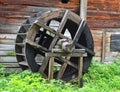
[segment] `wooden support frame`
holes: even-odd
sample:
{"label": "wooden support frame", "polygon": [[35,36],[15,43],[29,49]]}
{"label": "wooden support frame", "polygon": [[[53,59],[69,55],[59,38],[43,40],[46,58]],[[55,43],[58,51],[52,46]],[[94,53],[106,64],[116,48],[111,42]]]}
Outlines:
{"label": "wooden support frame", "polygon": [[[48,76],[48,80],[53,79],[53,77],[54,71],[53,73],[54,67],[54,60],[56,57],[60,57],[61,59],[61,56],[66,56],[67,55],[66,59],[62,59],[62,62],[64,62],[61,68],[61,69],[58,74],[57,79],[63,78],[62,77],[66,68],[68,64],[70,65],[72,63],[69,63],[70,61],[69,62],[70,57],[79,57],[78,64],[77,68],[75,65],[75,68],[79,69],[78,70],[78,86],[80,87],[81,86],[80,83],[82,78],[82,74],[83,62],[83,57],[86,57],[87,55],[87,53],[85,53],[85,49],[83,54],[83,49],[77,49],[79,50],[75,49],[72,54],[62,54],[65,53],[61,50],[62,49],[58,50],[58,52],[55,50],[54,49],[52,50],[56,52],[46,52],[45,56],[47,57],[45,58],[49,58],[49,60],[47,59],[49,63],[49,69]],[[82,53],[80,52],[77,51],[82,51]],[[74,67],[74,65],[72,66]],[[68,62],[65,62],[66,61]]]}

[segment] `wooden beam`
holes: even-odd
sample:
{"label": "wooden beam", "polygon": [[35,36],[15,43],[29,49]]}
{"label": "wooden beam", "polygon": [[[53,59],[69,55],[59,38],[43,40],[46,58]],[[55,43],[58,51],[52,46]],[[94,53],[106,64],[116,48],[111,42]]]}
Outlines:
{"label": "wooden beam", "polygon": [[87,10],[87,0],[80,0],[81,4],[80,2],[80,17],[84,20],[86,20]]}

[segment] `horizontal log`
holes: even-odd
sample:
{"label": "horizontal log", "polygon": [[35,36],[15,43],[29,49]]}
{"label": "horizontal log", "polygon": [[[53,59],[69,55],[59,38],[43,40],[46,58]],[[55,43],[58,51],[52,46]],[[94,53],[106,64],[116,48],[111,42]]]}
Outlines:
{"label": "horizontal log", "polygon": [[[18,34],[0,34],[0,40],[4,40],[2,39],[7,40],[15,40],[17,35]],[[1,32],[0,31],[0,33],[1,33]]]}
{"label": "horizontal log", "polygon": [[27,18],[32,15],[41,11],[47,11],[52,9],[56,9],[54,8],[52,8],[48,7],[50,8],[46,7],[41,7],[33,6],[19,5],[1,5],[0,8],[1,9],[0,13],[1,13],[0,17],[13,18],[13,17],[20,18]]}
{"label": "horizontal log", "polygon": [[0,64],[2,64],[7,68],[20,68],[19,64],[16,62],[8,63],[4,63],[6,62],[2,63],[0,61]]}
{"label": "horizontal log", "polygon": [[0,17],[0,20],[1,24],[9,24],[7,23],[12,24],[20,24],[24,22],[27,18],[23,19],[19,18],[10,18]]}
{"label": "horizontal log", "polygon": [[0,42],[0,44],[6,44],[11,45],[15,44],[15,40],[11,40],[7,39],[9,40],[1,39]]}
{"label": "horizontal log", "polygon": [[15,49],[15,45],[10,45],[0,44],[0,51],[14,51]]}
{"label": "horizontal log", "polygon": [[120,16],[120,12],[110,11],[100,11],[92,10],[88,10],[87,14],[88,14],[87,18],[91,20],[97,20],[97,19],[101,20],[99,19],[104,20],[104,19],[107,20],[117,20],[118,19],[119,21],[120,17],[119,14]]}
{"label": "horizontal log", "polygon": [[79,8],[79,3],[78,5],[79,0],[75,1],[74,0],[70,0],[70,2],[66,4],[61,3],[61,1],[59,0],[45,1],[47,0],[32,0],[34,1],[28,0],[19,0],[21,1],[12,0],[8,1],[10,0],[3,0],[1,1],[0,2],[1,4],[5,4],[18,5],[25,5],[34,6],[47,7],[55,7],[64,8],[75,9]]}
{"label": "horizontal log", "polygon": [[4,62],[8,63],[6,62],[12,62],[10,63],[14,62],[17,62],[16,57],[12,56],[0,56],[0,63]]}
{"label": "horizontal log", "polygon": [[119,0],[96,0],[98,1],[94,0],[88,0],[88,10],[100,10],[113,11],[118,11],[120,5]]}
{"label": "horizontal log", "polygon": [[21,26],[14,25],[10,26],[12,25],[1,25],[0,30],[2,31],[0,33],[17,33],[20,27]]}
{"label": "horizontal log", "polygon": [[4,56],[15,56],[15,52],[13,51],[0,51],[0,55],[1,57]]}
{"label": "horizontal log", "polygon": [[13,11],[5,11],[1,10],[0,13],[1,13],[0,17],[11,18],[15,17],[18,18],[25,18],[23,17],[27,18],[32,14],[35,12],[25,12]]}
{"label": "horizontal log", "polygon": [[89,20],[88,18],[87,22],[90,28],[114,28],[112,29],[116,28],[120,28],[120,21],[118,20]]}
{"label": "horizontal log", "polygon": [[44,7],[32,6],[26,5],[22,5],[16,4],[18,5],[6,4],[8,5],[3,4],[1,6],[0,4],[0,9],[3,11],[7,11],[5,12],[9,11],[20,12],[22,13],[23,11],[24,13],[27,12],[34,13],[40,11],[44,9],[50,10],[52,7],[51,8],[49,7]]}

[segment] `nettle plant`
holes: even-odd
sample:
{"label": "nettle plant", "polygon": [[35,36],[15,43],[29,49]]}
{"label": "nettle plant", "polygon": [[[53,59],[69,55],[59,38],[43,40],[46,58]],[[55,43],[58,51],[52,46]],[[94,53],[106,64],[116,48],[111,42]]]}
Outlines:
{"label": "nettle plant", "polygon": [[0,65],[0,77],[1,77],[5,76],[6,72],[5,71],[5,66],[1,64]]}
{"label": "nettle plant", "polygon": [[[114,63],[110,64],[102,64],[99,62],[92,62],[91,66],[88,73],[84,75],[84,84],[83,88],[78,88],[76,83],[70,84],[72,83],[67,83],[61,80],[52,80],[48,82],[48,80],[43,78],[39,73],[33,73],[29,71],[24,71],[20,73],[14,73],[7,76],[3,73],[5,73],[4,69],[5,69],[3,65],[0,65],[0,88],[0,92],[35,92],[120,92],[120,59],[116,59]],[[2,74],[3,77],[1,77]],[[4,77],[5,76],[7,77]]]}

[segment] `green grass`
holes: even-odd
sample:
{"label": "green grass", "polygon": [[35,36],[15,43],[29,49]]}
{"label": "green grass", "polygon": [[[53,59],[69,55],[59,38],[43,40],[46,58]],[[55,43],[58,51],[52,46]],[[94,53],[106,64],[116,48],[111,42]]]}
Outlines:
{"label": "green grass", "polygon": [[88,74],[85,74],[84,77],[84,87],[82,88],[78,88],[76,85],[78,84],[74,83],[75,84],[66,83],[60,80],[52,80],[49,82],[40,75],[41,74],[36,73],[32,73],[28,71],[25,71],[20,73],[16,73],[8,75],[6,75],[4,69],[5,69],[1,64],[0,67],[0,92],[120,92],[120,58],[118,58],[114,63],[110,64],[102,64],[98,62],[93,62],[89,70]]}

